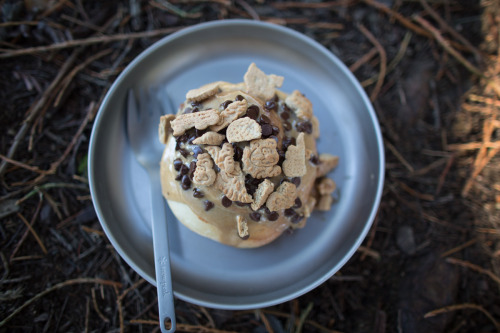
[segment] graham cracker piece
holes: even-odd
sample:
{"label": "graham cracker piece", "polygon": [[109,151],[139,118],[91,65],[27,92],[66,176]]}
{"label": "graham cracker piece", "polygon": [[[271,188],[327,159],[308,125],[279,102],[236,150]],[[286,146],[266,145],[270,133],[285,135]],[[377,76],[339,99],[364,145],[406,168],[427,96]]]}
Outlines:
{"label": "graham cracker piece", "polygon": [[304,215],[307,219],[308,218],[310,217],[312,212],[313,212],[315,205],[316,207],[317,199],[312,196],[311,195],[304,206],[304,211],[303,209]]}
{"label": "graham cracker piece", "polygon": [[316,187],[318,191],[321,195],[328,195],[334,192],[336,188],[336,182],[329,178],[324,177],[326,178],[321,179],[319,183],[318,183]]}
{"label": "graham cracker piece", "polygon": [[198,144],[213,145],[218,146],[222,143],[225,138],[225,135],[210,131],[205,133],[201,136],[193,140],[193,144],[195,144],[200,145]]}
{"label": "graham cracker piece", "polygon": [[196,168],[193,177],[193,183],[197,185],[206,186],[210,186],[215,182],[216,178],[216,174],[213,168],[213,161],[208,153],[203,153],[198,155],[196,164]]}
{"label": "graham cracker piece", "polygon": [[254,202],[252,198],[247,192],[245,185],[245,177],[242,171],[238,162],[235,162],[234,169],[231,174],[227,173],[223,168],[217,175],[214,186],[222,192],[228,198],[233,201],[237,201],[245,203],[249,203]]}
{"label": "graham cracker piece", "polygon": [[313,114],[312,104],[300,91],[296,90],[286,97],[285,101],[286,105],[294,111],[298,118],[303,119],[310,120]]}
{"label": "graham cracker piece", "polygon": [[278,143],[273,139],[258,139],[250,141],[250,145],[244,148],[242,157],[243,169],[245,172],[253,177],[258,179],[277,176],[281,173],[281,167],[277,164],[279,160],[279,155],[276,148]]}
{"label": "graham cracker piece", "polygon": [[170,121],[171,121],[176,118],[174,114],[168,114],[160,117],[159,127],[158,130],[159,136],[159,140],[162,144],[166,144],[168,136],[168,134],[171,128]]}
{"label": "graham cracker piece", "polygon": [[284,174],[289,177],[303,177],[306,173],[306,158],[305,160],[306,153],[305,148],[304,133],[300,133],[296,140],[296,145],[290,145],[287,149],[285,156],[285,160],[282,165]]}
{"label": "graham cracker piece", "polygon": [[334,200],[332,196],[329,194],[325,195],[323,195],[320,197],[318,202],[316,206],[316,209],[320,211],[329,211]]}
{"label": "graham cracker piece", "polygon": [[234,150],[232,145],[228,143],[225,143],[222,148],[215,146],[209,146],[205,147],[205,148],[212,158],[217,166],[222,170],[229,174],[232,174],[235,168],[234,154]]}
{"label": "graham cracker piece", "polygon": [[248,239],[250,235],[249,236],[249,231],[248,224],[247,220],[243,217],[239,215],[237,215],[236,220],[237,224],[237,228],[238,236],[244,240]]}
{"label": "graham cracker piece", "polygon": [[274,185],[270,180],[266,179],[264,181],[259,184],[257,189],[254,194],[254,199],[252,205],[251,203],[251,208],[255,211],[259,209],[266,201],[269,196],[273,191],[274,189]]}
{"label": "graham cracker piece", "polygon": [[236,142],[248,141],[262,137],[262,130],[260,125],[254,120],[248,117],[244,117],[236,120],[231,123],[228,127],[226,131],[226,136],[227,140],[231,143]]}
{"label": "graham cracker piece", "polygon": [[244,80],[246,87],[247,93],[264,101],[271,99],[275,94],[275,88],[282,86],[284,79],[282,76],[278,76],[273,74],[267,75],[256,66],[253,62],[249,67],[247,71],[244,76]]}
{"label": "graham cracker piece", "polygon": [[211,131],[217,132],[226,127],[235,120],[239,118],[244,114],[245,114],[247,109],[248,103],[245,99],[240,101],[235,101],[229,104],[220,114],[220,119],[218,123],[210,127]]}
{"label": "graham cracker piece", "polygon": [[316,139],[318,139],[320,136],[320,127],[318,118],[316,116],[312,116],[311,120],[312,128],[312,136]]}
{"label": "graham cracker piece", "polygon": [[214,82],[202,86],[202,87],[194,89],[188,91],[186,95],[186,100],[191,101],[198,102],[206,99],[214,95],[219,92],[219,82]]}
{"label": "graham cracker piece", "polygon": [[200,130],[205,129],[210,126],[218,122],[220,118],[218,110],[212,109],[201,111],[193,113],[183,114],[177,115],[175,119],[170,122],[171,126],[174,130],[173,135],[178,136],[184,134],[186,130],[187,130],[193,127]]}
{"label": "graham cracker piece", "polygon": [[276,190],[276,191],[270,194],[266,202],[266,206],[272,211],[278,211],[284,209],[290,208],[295,204],[295,200],[297,196],[297,191],[296,187],[293,183],[284,181]]}
{"label": "graham cracker piece", "polygon": [[317,169],[317,177],[321,177],[324,176],[332,170],[338,165],[339,161],[339,157],[327,153],[323,153],[319,155],[319,163]]}

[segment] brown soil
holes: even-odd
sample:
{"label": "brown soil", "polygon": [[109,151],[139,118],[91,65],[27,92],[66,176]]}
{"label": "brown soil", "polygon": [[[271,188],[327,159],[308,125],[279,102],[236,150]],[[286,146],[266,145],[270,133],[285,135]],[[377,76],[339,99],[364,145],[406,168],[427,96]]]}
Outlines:
{"label": "brown soil", "polygon": [[269,308],[247,311],[226,311],[210,309],[175,300],[179,332],[500,332],[500,174],[498,130],[500,123],[500,3],[496,0],[344,0],[325,2],[247,1],[243,0],[97,1],[0,1],[0,176],[0,314],[0,332],[112,332],[116,331],[147,332],[158,330],[155,288],[141,278],[118,255],[105,236],[96,217],[89,194],[86,171],[88,142],[95,114],[110,84],[131,60],[153,42],[180,27],[224,18],[253,18],[285,25],[319,41],[349,66],[372,99],[384,134],[387,163],[385,188],[377,219],[359,251],[336,275],[316,289],[292,301]]}

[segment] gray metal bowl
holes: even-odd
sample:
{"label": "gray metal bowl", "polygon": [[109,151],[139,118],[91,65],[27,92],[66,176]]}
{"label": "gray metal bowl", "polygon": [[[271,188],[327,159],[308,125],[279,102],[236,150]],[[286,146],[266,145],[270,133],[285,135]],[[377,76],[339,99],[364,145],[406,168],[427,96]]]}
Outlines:
{"label": "gray metal bowl", "polygon": [[229,247],[198,236],[180,224],[169,211],[168,215],[174,294],[182,300],[209,307],[225,309],[245,309],[271,306],[297,297],[320,285],[341,268],[355,252],[368,232],[379,205],[383,186],[384,170],[383,142],[375,113],[363,89],[342,62],[315,41],[290,29],[275,25],[245,20],[226,20],[197,25],[177,32],[155,43],[136,58],[116,80],[102,104],[94,124],[89,149],[89,182],[95,209],[104,230],[114,247],[129,265],[150,283],[155,284],[152,237],[149,219],[149,193],[147,177],[135,160],[126,144],[123,122],[127,90],[133,88],[151,86],[159,87],[172,108],[180,104],[189,89],[216,80],[240,82],[249,64],[254,61],[264,72],[285,76],[285,81],[281,91],[290,92],[297,88],[311,100],[320,123],[321,136],[318,147],[320,152],[328,152],[340,156],[340,165],[331,175],[338,185],[341,194],[338,201],[328,213],[314,213],[306,227],[291,234],[285,234],[269,245],[255,249],[238,249]]}

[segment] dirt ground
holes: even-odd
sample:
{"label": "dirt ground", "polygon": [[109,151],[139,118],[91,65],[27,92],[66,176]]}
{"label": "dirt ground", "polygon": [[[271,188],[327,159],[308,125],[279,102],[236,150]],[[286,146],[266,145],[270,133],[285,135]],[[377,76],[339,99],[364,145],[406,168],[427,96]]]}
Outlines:
{"label": "dirt ground", "polygon": [[96,112],[105,93],[119,73],[139,53],[160,38],[180,28],[202,22],[230,18],[257,19],[290,27],[317,40],[343,61],[357,77],[374,103],[384,136],[386,159],[386,182],[378,215],[361,248],[335,276],[314,290],[294,300],[273,307],[247,311],[227,311],[211,309],[176,300],[178,332],[500,332],[500,166],[499,162],[500,92],[500,1],[494,0],[344,0],[331,1],[163,0],[139,1],[26,0],[0,2],[0,332],[158,332],[155,288],[146,282],[121,259],[103,233],[92,206],[86,174],[88,142]]}

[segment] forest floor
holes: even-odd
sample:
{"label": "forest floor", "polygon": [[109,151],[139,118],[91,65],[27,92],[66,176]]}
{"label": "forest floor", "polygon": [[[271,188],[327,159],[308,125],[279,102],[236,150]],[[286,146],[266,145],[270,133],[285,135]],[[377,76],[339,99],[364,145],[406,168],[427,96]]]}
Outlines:
{"label": "forest floor", "polygon": [[100,226],[91,201],[86,173],[88,144],[95,115],[110,85],[131,60],[155,41],[183,27],[214,20],[240,18],[260,20],[290,27],[320,42],[347,65],[370,96],[382,127],[386,158],[386,181],[378,215],[360,249],[338,273],[320,286],[297,299],[268,308],[245,311],[216,310],[176,300],[178,332],[500,332],[500,130],[500,2],[496,0],[341,0],[321,2],[223,0],[121,1],[41,0],[5,1],[0,2],[0,328],[0,332],[148,332],[158,330],[157,319],[156,289],[131,269],[114,250]]}

